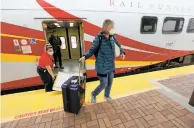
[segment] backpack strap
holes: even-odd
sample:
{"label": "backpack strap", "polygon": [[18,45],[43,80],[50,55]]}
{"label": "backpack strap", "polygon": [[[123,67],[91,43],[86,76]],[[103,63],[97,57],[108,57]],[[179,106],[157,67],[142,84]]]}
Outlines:
{"label": "backpack strap", "polygon": [[115,40],[116,41],[114,34],[112,37],[114,41]]}
{"label": "backpack strap", "polygon": [[97,57],[99,50],[101,46],[102,40],[102,36],[99,35],[98,37],[99,39],[99,44],[97,49],[95,53],[96,58]]}

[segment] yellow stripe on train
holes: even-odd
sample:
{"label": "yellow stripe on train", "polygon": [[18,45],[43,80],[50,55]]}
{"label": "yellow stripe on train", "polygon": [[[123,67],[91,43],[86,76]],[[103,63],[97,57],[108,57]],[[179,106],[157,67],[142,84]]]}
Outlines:
{"label": "yellow stripe on train", "polygon": [[6,54],[2,53],[0,54],[1,56],[1,62],[36,62],[39,56],[27,55],[12,54]]}
{"label": "yellow stripe on train", "polygon": [[[26,55],[10,54],[1,54],[1,62],[36,62],[38,58],[38,56]],[[162,62],[160,61],[117,61],[115,62],[116,66],[131,66],[129,65],[137,66],[141,66],[150,65]],[[3,34],[1,32],[1,36],[10,37],[19,38],[26,39],[30,39],[30,37],[18,36],[17,35]],[[95,65],[95,60],[92,60],[88,59],[90,60],[86,60],[86,64],[89,65]],[[37,39],[35,40],[42,41],[46,41],[42,39]]]}
{"label": "yellow stripe on train", "polygon": [[[1,33],[0,35],[4,37],[18,38],[23,39],[29,39],[33,37],[31,37],[21,36],[8,34],[3,34]],[[46,40],[42,39],[34,38],[38,41],[43,41],[44,42]]]}
{"label": "yellow stripe on train", "polygon": [[[126,66],[135,65],[140,66],[149,65],[159,63],[162,61],[115,61],[115,64],[119,66]],[[95,64],[95,60],[92,60],[88,59],[90,60],[86,60],[86,64],[89,65],[94,65]]]}
{"label": "yellow stripe on train", "polygon": [[[37,62],[37,60],[39,56],[27,55],[12,54],[8,54],[2,53],[0,54],[1,56],[1,62],[35,62],[33,63]],[[115,62],[116,66],[128,66],[132,65],[143,66],[153,64],[159,63],[161,61],[117,61]],[[88,59],[87,61],[86,59],[86,64],[89,65],[95,65],[95,60]]]}

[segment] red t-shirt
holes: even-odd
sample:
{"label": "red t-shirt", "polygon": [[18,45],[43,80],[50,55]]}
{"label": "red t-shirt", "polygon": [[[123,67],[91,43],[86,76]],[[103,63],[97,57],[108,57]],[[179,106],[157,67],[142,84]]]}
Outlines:
{"label": "red t-shirt", "polygon": [[46,69],[46,66],[51,66],[52,69],[53,67],[53,57],[47,54],[49,53],[45,52],[39,59],[39,61],[38,66],[44,69]]}

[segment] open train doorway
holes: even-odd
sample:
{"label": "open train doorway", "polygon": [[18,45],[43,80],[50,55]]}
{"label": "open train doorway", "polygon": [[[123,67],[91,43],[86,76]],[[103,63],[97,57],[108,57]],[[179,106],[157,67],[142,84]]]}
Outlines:
{"label": "open train doorway", "polygon": [[[77,73],[79,69],[79,58],[83,55],[84,51],[84,39],[83,26],[82,22],[77,20],[75,21],[63,21],[49,20],[45,20],[47,21],[43,21],[42,24],[45,35],[46,42],[51,44],[51,40],[50,40],[53,35],[53,32],[55,32],[60,39],[61,43],[60,50],[61,48],[61,53],[62,67],[61,69],[59,64],[60,62],[59,58],[56,58],[56,64],[54,64],[58,67],[54,69],[55,74],[56,74],[60,71],[61,72],[69,73],[70,74]],[[85,70],[85,66],[83,66],[82,70]]]}

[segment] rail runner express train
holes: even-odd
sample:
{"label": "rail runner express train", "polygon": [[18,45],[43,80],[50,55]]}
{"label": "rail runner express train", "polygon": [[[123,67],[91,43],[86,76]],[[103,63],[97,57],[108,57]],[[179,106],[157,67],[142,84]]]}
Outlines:
{"label": "rail runner express train", "polygon": [[[95,36],[101,31],[102,22],[106,19],[112,19],[115,23],[116,37],[126,53],[126,58],[123,62],[119,57],[116,57],[116,67],[115,74],[124,73],[147,66],[161,64],[171,60],[175,60],[179,63],[187,62],[192,62],[194,54],[194,0],[1,0],[1,70],[2,74],[1,85],[1,90],[7,90],[41,85],[42,83],[36,71],[37,61],[38,57],[44,52],[44,47],[53,31],[56,30],[62,42],[61,49],[64,69],[62,70],[65,72],[72,72],[77,70],[77,63],[75,63],[80,57],[85,52],[89,49]],[[95,58],[93,57],[85,61],[85,68],[88,78],[96,77],[95,66]],[[115,51],[118,51],[117,46]]]}

